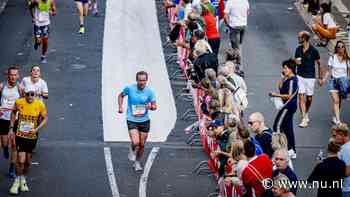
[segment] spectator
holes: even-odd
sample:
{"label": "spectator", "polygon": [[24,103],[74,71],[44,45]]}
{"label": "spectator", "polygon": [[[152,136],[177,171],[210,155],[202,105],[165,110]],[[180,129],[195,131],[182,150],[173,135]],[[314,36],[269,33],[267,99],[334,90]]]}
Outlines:
{"label": "spectator", "polygon": [[205,70],[205,78],[209,80],[210,84],[210,86],[214,88],[214,89],[218,89],[220,86],[218,79],[217,81],[217,76],[215,70],[211,68],[209,68]]}
{"label": "spectator", "polygon": [[334,116],[333,114],[332,122],[335,124],[341,124],[340,113],[340,105],[342,99],[346,98],[347,94],[347,87],[341,88],[340,89],[340,85],[347,86],[349,78],[348,79],[349,73],[350,59],[347,51],[345,43],[342,41],[337,41],[335,48],[335,53],[329,57],[328,66],[328,70],[322,80],[320,85],[324,84],[330,74],[331,76],[328,83],[330,95],[332,99],[333,105],[332,107]]}
{"label": "spectator", "polygon": [[254,138],[251,138],[250,135],[249,131],[246,129],[239,129],[238,132],[239,130],[239,135],[243,142],[248,141],[250,140],[253,144],[254,142],[255,148],[255,153],[256,155],[260,155],[263,154],[263,150],[260,145],[258,141]]}
{"label": "spectator", "polygon": [[309,12],[313,15],[316,15],[319,9],[319,0],[304,0],[303,4],[304,4],[305,7],[306,5],[308,12]]}
{"label": "spectator", "polygon": [[212,4],[210,0],[201,0],[201,3],[208,8],[208,9],[213,16],[216,16],[216,10],[214,6]]}
{"label": "spectator", "polygon": [[259,143],[264,153],[268,155],[271,159],[273,154],[272,144],[271,146],[272,136],[272,130],[266,126],[264,120],[264,116],[259,112],[255,112],[251,114],[249,118],[248,125],[255,134],[255,137],[254,137]]}
{"label": "spectator", "polygon": [[233,92],[234,99],[238,106],[238,109],[240,113],[244,111],[248,105],[247,92],[247,87],[245,82],[243,78],[235,73],[234,70],[235,65],[231,62],[226,62],[225,66],[220,69],[222,73],[230,83],[229,89]]}
{"label": "spectator", "polygon": [[225,14],[224,20],[225,24],[229,27],[230,31],[230,35],[231,47],[234,49],[239,49],[242,58],[241,45],[243,41],[245,31],[247,24],[247,19],[249,11],[249,4],[248,0],[228,0],[226,4],[224,12]]}
{"label": "spectator", "polygon": [[281,132],[285,133],[288,141],[288,149],[293,159],[296,158],[295,139],[293,125],[293,118],[294,114],[297,110],[297,102],[298,82],[298,78],[295,76],[296,68],[295,64],[293,60],[287,60],[282,63],[283,71],[283,77],[279,85],[280,93],[271,92],[269,96],[276,97],[280,97],[284,105],[279,111],[274,121],[273,128],[275,132]]}
{"label": "spectator", "polygon": [[211,68],[214,69],[215,72],[217,72],[218,66],[218,60],[216,56],[212,53],[209,53],[208,50],[207,46],[203,43],[201,42],[197,42],[195,47],[194,54],[197,58],[196,59],[193,63],[194,67],[194,69],[198,77],[198,79],[197,83],[202,80],[205,76],[205,71],[207,68]]}
{"label": "spectator", "polygon": [[299,105],[301,113],[301,122],[298,126],[303,128],[307,127],[310,120],[308,113],[311,106],[312,101],[312,97],[314,93],[315,80],[316,76],[315,61],[318,65],[318,79],[320,79],[320,57],[319,53],[317,49],[311,45],[310,40],[310,33],[306,31],[302,31],[298,33],[298,41],[300,45],[296,48],[295,54],[296,62],[298,67],[297,72],[298,77],[299,97]]}
{"label": "spectator", "polygon": [[320,10],[321,16],[315,18],[315,22],[312,26],[313,31],[319,36],[320,40],[321,41],[317,44],[320,46],[326,46],[329,40],[332,39],[336,39],[337,27],[332,15],[331,14],[331,8],[329,4],[327,3],[322,3],[320,6]]}
{"label": "spectator", "polygon": [[219,86],[218,92],[219,96],[219,99],[222,107],[222,111],[228,113],[232,113],[239,117],[239,114],[236,103],[234,101],[232,93],[227,87],[228,87],[228,82],[224,76],[220,75],[218,78]]}
{"label": "spectator", "polygon": [[341,184],[342,180],[345,176],[346,166],[344,162],[337,157],[337,152],[338,153],[340,149],[340,145],[332,140],[328,145],[327,151],[328,153],[327,158],[320,163],[316,165],[308,179],[308,182],[311,183],[314,181],[318,181],[318,183],[322,183],[322,185],[327,185],[332,187],[325,188],[323,187],[319,187],[317,197],[321,197],[342,196]]}
{"label": "spectator", "polygon": [[343,182],[342,193],[342,197],[349,197],[350,195],[350,148],[349,133],[349,129],[347,125],[343,123],[340,124],[332,128],[332,133],[334,138],[336,142],[342,145],[340,150],[338,154],[339,159],[343,160],[345,163],[346,167],[346,171],[345,175],[346,177]]}
{"label": "spectator", "polygon": [[[274,152],[273,160],[276,167],[276,168],[273,172],[273,177],[277,177],[279,174],[283,174],[284,175],[291,181],[296,183],[298,180],[298,179],[296,175],[289,165],[288,166],[290,159],[289,154],[287,150],[288,149],[279,149]],[[293,187],[289,189],[295,196],[297,192],[297,187]]]}
{"label": "spectator", "polygon": [[247,197],[251,197],[255,195],[257,197],[269,196],[270,192],[263,187],[262,182],[263,180],[272,178],[272,162],[266,154],[264,154],[257,156],[255,154],[255,147],[254,143],[249,140],[244,143],[244,152],[248,159],[249,165],[248,163],[247,167],[243,170],[242,177],[243,184],[247,191]]}
{"label": "spectator", "polygon": [[288,191],[290,190],[290,185],[287,183],[290,181],[287,176],[286,176],[282,174],[278,174],[277,176],[273,178],[273,186],[272,188],[273,196],[278,197],[295,197],[295,196],[292,192]]}
{"label": "spectator", "polygon": [[216,21],[216,17],[210,12],[208,7],[204,6],[202,8],[202,12],[201,14],[204,20],[205,25],[204,26],[204,27],[208,41],[208,42],[212,49],[214,54],[216,54],[216,57],[219,53],[220,43],[220,36],[219,32],[217,28]]}

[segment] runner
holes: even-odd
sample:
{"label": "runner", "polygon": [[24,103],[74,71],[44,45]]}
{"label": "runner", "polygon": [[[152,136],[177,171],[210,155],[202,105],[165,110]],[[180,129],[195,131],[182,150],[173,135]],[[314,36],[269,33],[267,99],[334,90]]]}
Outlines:
{"label": "runner", "polygon": [[56,13],[56,9],[55,0],[31,0],[33,1],[29,4],[30,6],[31,13],[34,24],[34,34],[35,38],[34,49],[37,50],[40,44],[41,45],[42,43],[42,48],[41,63],[47,63],[46,54],[47,56],[48,46],[49,29],[50,21],[50,13],[53,17]]}
{"label": "runner", "polygon": [[[14,108],[11,115],[10,131],[9,132],[10,139],[14,140],[15,138],[17,153],[18,151],[16,166],[16,177],[10,189],[9,193],[15,195],[19,194],[19,190],[22,192],[28,192],[29,190],[26,180],[25,176],[28,172],[31,166],[32,162],[32,152],[36,145],[38,138],[38,131],[46,124],[47,120],[47,111],[44,103],[40,100],[35,97],[35,90],[28,86],[25,90],[25,98],[21,98],[16,100]],[[13,130],[16,118],[18,112],[18,125],[15,134]]]}
{"label": "runner", "polygon": [[85,33],[84,18],[85,17],[87,16],[88,12],[88,6],[89,8],[88,0],[75,0],[76,4],[79,14],[80,25],[79,32],[80,34],[84,34]]}
{"label": "runner", "polygon": [[125,96],[128,96],[127,121],[127,125],[131,142],[131,146],[129,152],[128,157],[130,161],[134,161],[134,165],[135,171],[139,171],[143,169],[142,168],[140,161],[143,155],[144,150],[144,146],[150,129],[150,122],[148,110],[156,111],[157,107],[154,92],[146,85],[148,80],[148,75],[145,71],[141,71],[136,74],[136,78],[137,84],[133,85],[126,86],[123,90],[118,97],[119,113],[124,113],[123,104],[123,100]]}
{"label": "runner", "polygon": [[22,92],[25,88],[30,87],[35,90],[35,96],[41,100],[48,99],[48,89],[46,81],[41,78],[41,76],[40,67],[37,65],[33,65],[31,69],[31,76],[25,77],[22,80],[20,84],[20,86],[22,90]]}
{"label": "runner", "polygon": [[[1,97],[0,118],[0,133],[1,143],[3,150],[4,157],[9,160],[9,145],[8,136],[10,124],[10,118],[12,109],[13,110],[15,102],[21,95],[19,86],[18,82],[19,72],[18,68],[14,66],[10,66],[7,71],[7,77],[8,77],[7,81],[0,84]],[[11,142],[11,158],[9,172],[9,176],[13,178],[15,175],[15,164],[17,155],[15,147],[13,147],[15,144]]]}

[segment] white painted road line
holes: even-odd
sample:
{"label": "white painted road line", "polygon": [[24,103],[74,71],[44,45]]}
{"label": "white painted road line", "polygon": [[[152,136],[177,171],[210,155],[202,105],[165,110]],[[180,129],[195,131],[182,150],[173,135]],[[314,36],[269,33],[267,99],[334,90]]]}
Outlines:
{"label": "white painted road line", "polygon": [[104,147],[104,151],[106,166],[107,173],[110,185],[111,190],[112,192],[112,196],[115,197],[120,197],[120,196],[116,180],[113,165],[111,155],[111,151],[109,147]]}
{"label": "white painted road line", "polygon": [[158,153],[160,148],[158,147],[154,147],[150,153],[147,159],[142,176],[140,177],[139,190],[139,197],[146,197],[147,195],[147,189],[146,191],[147,186],[148,176],[153,163]]}
{"label": "white painted road line", "polygon": [[177,114],[175,104],[166,66],[161,42],[157,16],[157,9],[154,1],[126,0],[107,0],[104,29],[102,67],[102,108],[104,141],[130,141],[127,130],[125,114],[118,114],[117,96],[126,85],[136,83],[135,78],[136,71],[144,70],[149,73],[149,85],[155,92],[158,109],[150,113],[151,123],[150,133],[147,141],[158,142],[164,142],[175,125]]}

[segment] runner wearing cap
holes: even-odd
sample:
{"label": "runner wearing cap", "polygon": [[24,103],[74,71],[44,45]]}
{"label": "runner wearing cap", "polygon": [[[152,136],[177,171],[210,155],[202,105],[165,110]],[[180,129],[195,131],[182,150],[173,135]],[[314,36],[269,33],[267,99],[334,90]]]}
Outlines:
{"label": "runner wearing cap", "polygon": [[[28,172],[31,166],[32,162],[32,152],[36,145],[38,138],[38,133],[41,128],[46,124],[47,120],[47,111],[44,103],[39,99],[35,97],[35,90],[31,86],[25,87],[25,97],[16,100],[14,108],[11,114],[11,121],[10,125],[9,136],[11,140],[15,139],[17,152],[16,171],[16,177],[10,189],[9,193],[13,195],[18,195],[19,191],[24,192],[28,192],[29,190],[26,180],[25,176]],[[17,115],[18,112],[18,124],[17,128],[14,133],[14,126]]]}
{"label": "runner wearing cap", "polygon": [[148,80],[148,75],[145,71],[141,71],[136,74],[136,78],[137,84],[126,86],[123,90],[118,97],[119,113],[124,113],[123,104],[123,100],[125,96],[128,96],[127,120],[127,124],[129,132],[129,136],[131,141],[131,145],[128,156],[129,160],[133,161],[134,165],[135,171],[139,171],[143,169],[140,162],[144,152],[144,147],[150,128],[150,120],[148,110],[156,110],[157,108],[154,92],[146,85]]}

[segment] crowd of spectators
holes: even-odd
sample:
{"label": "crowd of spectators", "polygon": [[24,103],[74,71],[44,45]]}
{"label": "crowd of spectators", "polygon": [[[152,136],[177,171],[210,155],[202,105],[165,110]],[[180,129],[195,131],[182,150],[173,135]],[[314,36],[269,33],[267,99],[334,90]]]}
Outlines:
{"label": "crowd of spectators", "polygon": [[[293,117],[298,108],[298,98],[300,98],[300,80],[301,70],[297,70],[298,65],[305,64],[305,47],[311,55],[309,63],[314,68],[304,72],[315,76],[315,62],[319,63],[319,52],[309,44],[310,34],[305,31],[298,33],[300,47],[298,48],[294,59],[289,59],[281,63],[282,79],[278,84],[279,92],[271,92],[270,96],[276,101],[280,100],[281,104],[272,128],[267,127],[262,113],[257,112],[247,115],[246,109],[248,105],[247,93],[248,89],[244,77],[244,69],[241,64],[243,39],[249,13],[249,2],[245,0],[237,0],[219,1],[217,6],[213,6],[209,0],[165,0],[164,5],[169,16],[171,31],[168,38],[178,49],[178,63],[183,70],[191,87],[195,90],[194,96],[199,108],[197,112],[199,119],[197,123],[192,125],[192,130],[199,130],[205,137],[202,141],[203,145],[209,154],[208,166],[217,177],[219,196],[286,196],[291,197],[297,195],[298,187],[280,183],[298,181],[298,177],[294,171],[292,161],[296,156],[295,138],[293,127]],[[319,189],[318,196],[349,196],[349,178],[343,179],[349,175],[350,155],[349,130],[346,124],[340,122],[338,102],[335,102],[334,112],[337,119],[332,130],[332,137],[328,145],[326,159],[322,158],[309,177],[308,181],[326,181],[330,183],[334,181],[344,180],[344,188]],[[304,106],[301,127],[305,128],[310,120],[307,113],[311,103],[312,94],[306,96],[303,91]],[[231,48],[223,49],[220,43],[222,43],[220,32],[218,27],[222,25],[220,21],[224,22],[225,27],[230,35]],[[325,81],[326,75],[322,80],[319,72],[318,77],[321,86]],[[265,183],[268,179],[272,181],[272,187],[267,187]],[[243,119],[243,115],[249,120],[246,124]],[[305,81],[310,80],[307,75]],[[324,7],[323,12],[328,13]],[[300,54],[304,59],[299,58]],[[344,52],[339,52],[343,56]]]}

